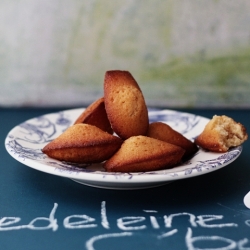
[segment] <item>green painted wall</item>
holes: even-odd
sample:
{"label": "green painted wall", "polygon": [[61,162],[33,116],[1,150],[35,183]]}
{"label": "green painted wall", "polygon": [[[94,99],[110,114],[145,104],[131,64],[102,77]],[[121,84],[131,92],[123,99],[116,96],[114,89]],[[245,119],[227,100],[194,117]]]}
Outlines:
{"label": "green painted wall", "polygon": [[246,0],[207,0],[203,1],[195,0],[75,0],[68,1],[64,0],[26,0],[22,1],[14,0],[1,0],[0,8],[0,106],[35,106],[86,105],[102,95],[103,78],[106,70],[115,69],[129,70],[134,76],[143,90],[148,105],[170,107],[204,107],[209,106],[222,107],[250,107],[250,2]]}

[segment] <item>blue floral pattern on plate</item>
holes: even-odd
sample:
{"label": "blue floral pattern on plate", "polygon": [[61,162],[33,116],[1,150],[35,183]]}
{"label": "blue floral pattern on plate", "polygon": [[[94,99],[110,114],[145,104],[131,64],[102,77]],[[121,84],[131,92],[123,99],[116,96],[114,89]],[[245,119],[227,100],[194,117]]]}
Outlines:
{"label": "blue floral pattern on plate", "polygon": [[[69,178],[86,185],[106,188],[119,189],[131,189],[144,188],[161,185],[171,181],[201,175],[221,168],[227,165],[236,159],[240,154],[242,150],[242,146],[236,147],[225,153],[213,153],[200,149],[192,159],[179,165],[174,168],[157,171],[136,173],[106,173],[101,164],[75,164],[57,161],[46,156],[41,150],[44,146],[59,135],[72,124],[84,109],[73,109],[45,115],[25,121],[11,130],[7,136],[5,142],[6,149],[10,155],[23,164],[33,168],[47,173]],[[206,118],[187,113],[170,110],[149,110],[149,116],[150,122],[157,121],[165,122],[191,140],[200,134],[209,120]]]}

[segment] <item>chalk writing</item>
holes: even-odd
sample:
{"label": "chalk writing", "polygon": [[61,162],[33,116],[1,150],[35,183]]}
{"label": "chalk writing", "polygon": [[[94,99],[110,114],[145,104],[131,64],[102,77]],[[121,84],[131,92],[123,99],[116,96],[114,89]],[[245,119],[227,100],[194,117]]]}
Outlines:
{"label": "chalk writing", "polygon": [[[91,228],[99,226],[96,224],[87,224],[95,221],[95,219],[90,217],[86,215],[73,215],[65,218],[63,223],[65,228],[72,229],[76,229]],[[69,221],[72,219],[76,219],[78,218],[82,220],[71,222]]]}
{"label": "chalk writing", "polygon": [[250,220],[246,220],[245,223],[246,225],[250,227]]}
{"label": "chalk writing", "polygon": [[[229,250],[234,249],[237,247],[237,243],[234,241],[223,237],[217,236],[201,236],[193,237],[192,234],[192,229],[190,228],[189,227],[186,236],[186,243],[188,250],[197,250],[199,249],[194,247],[194,243],[198,241],[221,241],[224,243],[229,244],[225,247],[223,247],[219,248],[221,250]],[[214,248],[214,249],[218,249],[218,248]]]}
{"label": "chalk writing", "polygon": [[[157,220],[155,216],[150,216],[150,220],[151,224],[154,229],[159,229],[160,227],[160,225],[159,225]],[[157,213],[157,211],[153,210],[154,211],[147,210],[143,210],[147,213]]]}
{"label": "chalk writing", "polygon": [[95,242],[101,240],[109,238],[122,237],[126,236],[130,236],[134,235],[130,232],[124,232],[120,233],[116,233],[106,234],[95,236],[90,239],[86,242],[86,249],[89,250],[95,250],[93,246]]}
{"label": "chalk writing", "polygon": [[250,248],[250,247],[245,247],[246,243],[247,245],[249,241],[247,241],[249,240],[245,238],[241,240],[240,240],[238,244],[238,246],[239,250],[249,250]]}
{"label": "chalk writing", "polygon": [[130,216],[132,217],[125,217],[117,219],[117,225],[119,229],[124,230],[139,230],[146,229],[146,225],[136,226],[127,226],[129,225],[144,221],[145,221],[145,217],[134,217]]}
{"label": "chalk writing", "polygon": [[196,218],[195,215],[189,213],[183,212],[184,213],[172,214],[168,216],[164,215],[164,217],[165,227],[170,228],[172,227],[172,221],[174,217],[181,216],[186,216],[186,214],[189,218],[189,220],[190,224],[194,227],[197,227],[197,225],[195,221]]}
{"label": "chalk writing", "polygon": [[102,201],[101,206],[101,221],[102,221],[101,223],[104,228],[109,229],[109,223],[107,218],[106,209],[106,202],[104,201]]}
{"label": "chalk writing", "polygon": [[[106,240],[110,238],[129,237],[136,237],[139,231],[147,229],[149,227],[157,233],[152,235],[156,240],[163,241],[180,233],[178,229],[175,226],[175,218],[186,218],[189,225],[186,230],[184,242],[187,250],[229,250],[233,249],[246,250],[250,250],[249,239],[245,238],[236,240],[223,237],[219,235],[195,235],[194,230],[200,227],[209,229],[213,228],[217,229],[226,228],[236,228],[240,225],[236,223],[230,222],[224,222],[224,215],[196,215],[187,212],[165,215],[156,217],[155,215],[158,215],[158,211],[154,210],[143,210],[144,216],[126,216],[116,219],[116,227],[112,224],[111,228],[107,215],[106,202],[102,200],[100,208],[100,224],[97,219],[85,214],[71,215],[64,218],[63,222],[63,226],[65,229],[76,230],[84,230],[101,227],[105,230],[121,230],[121,232],[114,232],[99,234],[89,238],[85,243],[86,250],[95,250],[94,246],[96,242]],[[38,217],[33,219],[27,224],[21,225],[21,217],[0,217],[0,231],[27,230],[51,230],[53,233],[59,229],[58,223],[56,217],[56,212],[59,204],[55,203],[48,217]],[[211,248],[205,248],[207,242],[214,243],[214,245],[223,245],[223,247]],[[250,220],[245,220],[245,225],[250,228]],[[204,248],[199,247],[204,243]],[[167,230],[165,233],[163,229]]]}
{"label": "chalk writing", "polygon": [[221,215],[200,215],[202,216],[197,216],[198,220],[196,221],[198,225],[199,224],[202,227],[211,228],[215,228],[232,227],[238,227],[238,225],[234,223],[230,223],[216,224],[207,224],[205,223],[210,221],[217,220],[222,220],[223,218],[223,216]]}
{"label": "chalk writing", "polygon": [[[49,216],[49,218],[43,217],[38,217],[32,220],[28,225],[14,226],[9,226],[15,224],[21,221],[21,218],[17,217],[4,217],[0,219],[0,231],[20,230],[21,229],[41,230],[45,230],[52,229],[52,231],[56,231],[58,228],[57,220],[55,218],[55,213],[58,206],[58,205],[59,204],[55,203],[53,208]],[[40,227],[42,226],[36,226],[35,223],[39,221],[46,221],[50,223],[46,226]]]}
{"label": "chalk writing", "polygon": [[157,237],[159,239],[165,238],[173,235],[179,231],[177,229],[173,229],[175,230],[172,230]]}

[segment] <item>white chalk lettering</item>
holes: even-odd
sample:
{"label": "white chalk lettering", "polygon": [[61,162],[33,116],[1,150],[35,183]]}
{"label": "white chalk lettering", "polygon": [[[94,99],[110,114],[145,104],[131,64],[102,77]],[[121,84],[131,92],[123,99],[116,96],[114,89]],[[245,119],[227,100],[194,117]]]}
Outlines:
{"label": "white chalk lettering", "polygon": [[111,228],[109,227],[109,223],[107,217],[106,206],[106,202],[104,201],[102,201],[101,206],[101,222],[102,226],[106,229],[107,229]]}
{"label": "white chalk lettering", "polygon": [[250,220],[246,220],[245,223],[246,225],[250,227]]}
{"label": "white chalk lettering", "polygon": [[[155,216],[150,216],[150,220],[151,224],[154,229],[159,229],[160,227],[160,225],[159,225],[157,220]],[[149,213],[157,213],[157,211],[153,210],[144,210],[144,212]]]}
{"label": "white chalk lettering", "polygon": [[136,226],[126,226],[129,225],[136,223],[141,222],[145,220],[145,217],[136,217],[130,216],[132,217],[126,217],[120,218],[117,220],[117,224],[118,228],[120,228],[122,230],[139,230],[146,229],[146,225]]}
{"label": "white chalk lettering", "polygon": [[89,239],[86,243],[86,249],[89,250],[95,250],[94,246],[93,246],[96,241],[97,243],[97,241],[109,238],[114,238],[119,237],[130,236],[134,235],[130,232],[124,232],[120,233],[116,233],[106,234],[95,236]]}
{"label": "white chalk lettering", "polygon": [[238,244],[238,249],[241,250],[250,250],[250,247],[245,247],[246,243],[247,245],[249,241],[247,241],[249,240],[245,238],[245,239],[240,240]]}
{"label": "white chalk lettering", "polygon": [[150,220],[151,224],[154,229],[159,229],[160,227],[160,225],[159,225],[157,220],[155,216],[150,216]]}
{"label": "white chalk lettering", "polygon": [[[73,229],[77,229],[90,228],[97,227],[97,224],[89,224],[87,223],[91,223],[95,221],[95,219],[90,217],[86,215],[73,215],[65,218],[63,223],[65,228]],[[71,219],[78,219],[76,218],[82,219],[82,220],[70,222]]]}
{"label": "white chalk lettering", "polygon": [[189,216],[189,220],[190,224],[194,227],[197,227],[197,225],[195,221],[195,217],[196,218],[193,214],[187,213],[183,212],[185,213],[170,214],[172,215],[166,216],[165,214],[164,219],[166,229],[167,228],[171,228],[172,226],[172,222],[174,217],[181,216]]}
{"label": "white chalk lettering", "polygon": [[[53,229],[51,230],[56,231],[58,228],[57,220],[56,220],[54,216],[55,216],[56,208],[57,210],[58,205],[59,204],[55,203],[53,208],[50,214],[49,218],[44,217],[40,217],[36,218],[30,222],[27,226],[27,228],[37,230],[42,230]],[[38,221],[48,221],[49,223],[49,225],[41,227],[33,225]]]}
{"label": "white chalk lettering", "polygon": [[[10,227],[6,227],[6,226],[14,224],[20,221],[21,219],[18,217],[5,217],[0,220],[0,231],[17,230],[23,229],[40,230],[45,230],[52,229],[52,231],[56,231],[58,228],[57,220],[54,218],[56,210],[59,204],[55,203],[53,208],[50,214],[49,218],[45,217],[38,217],[34,219],[27,225],[14,226]],[[39,226],[34,224],[40,221],[46,221],[50,223],[46,226]]]}
{"label": "white chalk lettering", "polygon": [[4,217],[0,219],[0,231],[16,230],[21,229],[20,226],[5,227],[11,225],[12,225],[19,222],[22,219],[18,217]]}
{"label": "white chalk lettering", "polygon": [[165,238],[173,235],[179,231],[176,229],[174,229],[172,230],[157,237],[159,239]]}
{"label": "white chalk lettering", "polygon": [[192,234],[192,229],[190,228],[189,227],[186,236],[186,245],[188,249],[189,250],[208,250],[208,248],[196,248],[194,245],[195,242],[207,241],[211,241],[215,242],[216,241],[221,243],[222,242],[229,245],[224,247],[214,248],[209,248],[209,250],[229,250],[236,249],[237,245],[238,244],[234,241],[233,240],[218,236],[201,236],[193,237]]}
{"label": "white chalk lettering", "polygon": [[157,213],[159,211],[153,210],[143,210],[144,212],[149,213]]}
{"label": "white chalk lettering", "polygon": [[[173,240],[177,237],[182,243],[186,245],[186,250],[229,250],[233,249],[244,250],[250,250],[250,243],[249,238],[237,239],[237,240],[217,235],[211,235],[211,229],[216,228],[213,232],[217,232],[223,228],[235,228],[240,226],[241,224],[225,222],[225,219],[223,215],[198,215],[200,216],[185,212],[159,216],[158,210],[142,210],[144,216],[125,216],[118,219],[111,217],[114,221],[110,224],[105,200],[100,203],[100,211],[99,218],[94,218],[84,214],[73,214],[64,218],[63,223],[63,229],[85,229],[98,228],[98,232],[113,229],[115,228],[121,230],[121,232],[105,234],[105,233],[93,236],[84,243],[87,250],[95,250],[94,246],[98,241],[107,240],[111,238],[137,236],[139,235],[138,231],[148,229],[153,231],[151,239],[160,240]],[[1,231],[22,230],[49,230],[54,232],[59,228],[55,214],[59,204],[55,203],[48,217],[38,217],[31,220],[30,223],[22,223],[22,218],[13,216],[0,218],[0,231],[4,235]],[[175,223],[186,230],[185,238],[180,238],[179,228],[173,226]],[[245,222],[244,226],[250,228],[250,219],[243,221]],[[206,229],[209,234],[201,235],[199,233],[202,232],[198,228],[203,228],[203,233]],[[198,233],[197,235],[193,236],[193,231]],[[222,230],[223,234],[227,232],[227,230]],[[233,237],[237,237],[237,235],[229,234]],[[133,231],[137,231],[137,233],[132,233]],[[115,221],[117,225],[113,225]],[[188,224],[185,228],[185,223]],[[96,229],[92,232],[97,232]]]}
{"label": "white chalk lettering", "polygon": [[221,215],[201,215],[196,217],[199,219],[195,222],[198,224],[202,227],[210,228],[214,228],[231,227],[237,227],[238,225],[234,223],[215,224],[206,224],[206,222],[214,221],[215,220],[219,220],[223,219],[223,216]]}

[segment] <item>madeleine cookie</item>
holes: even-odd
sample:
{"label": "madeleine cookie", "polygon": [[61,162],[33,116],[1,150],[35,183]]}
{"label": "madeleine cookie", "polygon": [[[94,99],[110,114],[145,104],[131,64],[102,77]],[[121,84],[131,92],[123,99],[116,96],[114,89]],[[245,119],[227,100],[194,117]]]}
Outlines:
{"label": "madeleine cookie", "polygon": [[104,98],[102,97],[94,102],[85,109],[82,113],[76,120],[74,124],[80,123],[84,123],[96,126],[97,127],[108,133],[113,134],[113,130],[112,129],[109,121],[107,115],[105,108],[104,102]]}
{"label": "madeleine cookie", "polygon": [[173,167],[180,162],[185,150],[180,147],[170,144],[166,142],[144,136],[134,136],[124,141],[124,142],[119,150],[108,160],[104,164],[104,168],[109,172],[139,172],[159,170],[160,169]]}
{"label": "madeleine cookie", "polygon": [[86,124],[75,124],[70,127],[58,137],[48,144],[41,151],[46,154],[50,157],[62,161],[80,163],[92,163],[101,162],[111,157],[120,147],[122,143],[121,139],[115,136],[111,135],[96,127],[92,125]]}
{"label": "madeleine cookie", "polygon": [[137,83],[133,77],[128,71],[123,71],[116,70],[112,71],[107,71],[105,75],[104,84],[104,98],[105,106],[108,118],[115,133],[121,137],[122,139],[126,139],[132,136],[141,135],[145,135],[147,131],[149,122],[148,116],[148,112],[146,104],[142,93]]}
{"label": "madeleine cookie", "polygon": [[240,123],[238,123],[231,118],[224,115],[220,116],[215,115],[208,123],[205,127],[203,132],[195,139],[195,143],[199,146],[205,149],[215,152],[226,152],[232,147],[241,145],[243,142],[247,140],[248,136],[246,132],[246,128]]}
{"label": "madeleine cookie", "polygon": [[185,153],[183,157],[186,158],[191,156],[198,151],[198,148],[196,144],[189,140],[181,134],[173,129],[167,124],[160,122],[154,122],[150,124],[148,129],[147,136],[170,143],[176,145],[185,149]]}

